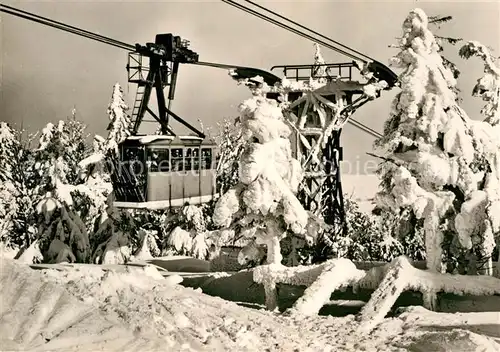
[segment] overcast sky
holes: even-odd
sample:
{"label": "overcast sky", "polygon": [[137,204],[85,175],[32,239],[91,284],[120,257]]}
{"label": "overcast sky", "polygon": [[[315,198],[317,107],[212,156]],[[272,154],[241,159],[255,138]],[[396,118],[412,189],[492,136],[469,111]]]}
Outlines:
{"label": "overcast sky", "polygon": [[[69,116],[73,107],[77,108],[77,117],[87,124],[89,133],[105,135],[108,121],[106,111],[114,83],[119,82],[123,87],[129,104],[134,97],[136,87],[127,84],[127,53],[122,50],[2,13],[1,39],[1,120],[19,124],[32,131]],[[312,63],[313,43],[234,8],[219,1],[91,1],[87,2],[63,1],[4,1],[6,4],[132,44],[152,42],[157,33],[173,33],[191,41],[191,49],[199,53],[200,61],[227,63],[256,67],[268,70],[274,65]],[[258,1],[259,3],[380,61],[386,63],[397,50],[389,48],[401,34],[401,24],[410,10],[418,6],[431,15],[452,15],[454,21],[445,25],[436,33],[471,40],[477,40],[491,47],[496,56],[500,55],[500,2],[458,1],[425,2],[400,0],[383,2],[366,0],[361,2],[317,1]],[[237,87],[224,70],[184,65],[180,69],[173,111],[195,124],[200,118],[207,127],[226,117],[237,117],[237,105],[250,94],[244,87]],[[464,61],[457,56],[458,47],[447,47],[446,55],[463,71],[459,84],[464,100],[464,107],[471,118],[480,118],[479,112],[482,102],[469,96],[475,82],[481,75],[483,67],[479,60]],[[363,172],[362,164],[371,158],[364,153],[372,150],[372,137],[348,125],[343,132],[344,155],[351,163],[350,173]],[[396,92],[388,92],[380,99],[364,106],[353,116],[379,132],[388,114],[391,100]],[[323,53],[327,61],[350,61],[323,48]]]}

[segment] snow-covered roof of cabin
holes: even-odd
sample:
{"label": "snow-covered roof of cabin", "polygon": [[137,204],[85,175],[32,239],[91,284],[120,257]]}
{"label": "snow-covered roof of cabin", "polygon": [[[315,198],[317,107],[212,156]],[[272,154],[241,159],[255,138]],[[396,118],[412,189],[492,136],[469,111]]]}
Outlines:
{"label": "snow-covered roof of cabin", "polygon": [[133,136],[126,137],[126,140],[137,141],[142,144],[149,144],[155,142],[164,141],[168,141],[174,144],[183,143],[183,141],[190,141],[194,142],[199,141],[203,144],[216,144],[212,138],[203,138],[198,136],[188,135],[182,136],[160,135],[137,135]]}
{"label": "snow-covered roof of cabin", "polygon": [[203,140],[204,138],[198,136],[194,136],[188,135],[186,136],[178,136],[178,138],[182,140],[183,139],[188,139],[199,140]]}
{"label": "snow-covered roof of cabin", "polygon": [[140,143],[145,144],[149,143],[156,140],[172,140],[176,137],[172,136],[166,135],[137,135],[135,136],[131,136],[127,137],[127,140],[138,140]]}

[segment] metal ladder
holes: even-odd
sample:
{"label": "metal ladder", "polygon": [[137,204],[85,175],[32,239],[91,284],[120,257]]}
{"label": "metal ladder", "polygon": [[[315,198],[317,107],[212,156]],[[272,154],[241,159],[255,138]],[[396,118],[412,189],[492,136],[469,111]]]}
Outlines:
{"label": "metal ladder", "polygon": [[132,125],[134,125],[142,105],[144,94],[145,96],[146,84],[138,84],[134,103],[131,117]]}

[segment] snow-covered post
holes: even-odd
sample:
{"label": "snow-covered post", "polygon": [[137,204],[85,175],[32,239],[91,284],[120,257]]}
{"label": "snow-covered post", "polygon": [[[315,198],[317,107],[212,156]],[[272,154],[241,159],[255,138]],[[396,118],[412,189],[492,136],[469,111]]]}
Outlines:
{"label": "snow-covered post", "polygon": [[293,158],[288,137],[291,132],[284,120],[281,109],[276,102],[265,97],[266,85],[262,82],[253,91],[254,96],[246,100],[239,106],[242,128],[242,134],[245,145],[243,154],[239,163],[239,183],[221,196],[216,205],[213,217],[214,225],[221,227],[240,227],[245,235],[255,238],[257,243],[267,245],[267,263],[272,264],[281,264],[282,258],[279,241],[287,235],[287,231],[306,236],[306,230],[309,216],[295,196],[301,177],[301,167],[299,162]]}
{"label": "snow-covered post", "polygon": [[[410,207],[418,218],[424,218],[425,241],[427,254],[427,265],[430,270],[439,272],[443,271],[441,246],[444,236],[444,231],[455,231],[451,225],[454,212],[460,212],[462,201],[478,188],[479,183],[484,176],[484,172],[473,167],[478,158],[476,146],[471,129],[472,122],[456,103],[453,88],[456,83],[451,71],[444,67],[434,35],[428,29],[428,18],[422,9],[412,10],[403,25],[403,36],[400,43],[400,52],[391,60],[392,65],[403,69],[400,79],[402,92],[397,95],[393,103],[391,115],[385,126],[384,136],[376,143],[388,151],[387,159],[394,163],[383,163],[379,171],[382,179],[383,190],[377,197],[380,203],[393,208]],[[458,228],[460,244],[467,249],[467,235],[470,240],[470,232],[462,237]]]}

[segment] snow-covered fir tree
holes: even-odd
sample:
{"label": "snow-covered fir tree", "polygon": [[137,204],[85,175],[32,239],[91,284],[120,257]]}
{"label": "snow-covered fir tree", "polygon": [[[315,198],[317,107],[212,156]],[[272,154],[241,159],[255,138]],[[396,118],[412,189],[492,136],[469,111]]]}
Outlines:
{"label": "snow-covered fir tree", "polygon": [[118,145],[130,135],[130,130],[131,120],[127,113],[128,107],[123,98],[123,91],[119,83],[116,83],[113,88],[113,91],[110,103],[107,110],[110,122],[108,128],[109,131],[105,146],[106,151],[111,151],[118,154]]}
{"label": "snow-covered fir tree", "polygon": [[403,36],[400,42],[400,52],[392,60],[393,65],[403,69],[400,79],[401,91],[394,100],[390,117],[384,126],[384,136],[376,143],[388,150],[387,159],[392,161],[381,164],[380,170],[382,191],[377,196],[379,203],[392,208],[410,207],[418,218],[424,219],[425,244],[428,268],[439,272],[443,271],[443,243],[446,236],[452,236],[454,244],[476,256],[487,257],[491,254],[492,236],[485,223],[484,201],[488,200],[488,188],[495,188],[495,178],[487,170],[497,167],[495,159],[498,155],[487,135],[488,126],[472,121],[457,104],[453,88],[456,83],[451,71],[444,66],[435,38],[428,28],[428,18],[421,9],[414,9],[403,23]]}
{"label": "snow-covered fir tree", "polygon": [[38,192],[43,198],[37,203],[36,211],[40,216],[37,238],[39,247],[44,255],[44,259],[49,262],[65,261],[90,262],[92,250],[90,235],[94,232],[95,226],[106,206],[106,198],[110,191],[110,185],[94,174],[82,174],[81,166],[87,153],[85,127],[82,123],[73,118],[65,121],[59,121],[57,125],[50,123],[42,130],[38,146],[33,152],[34,166],[33,170],[37,178]]}
{"label": "snow-covered fir tree", "polygon": [[105,173],[113,172],[112,168],[105,168],[103,163],[107,158],[116,159],[118,155],[118,145],[126,139],[130,134],[131,120],[127,113],[128,107],[124,100],[123,91],[119,83],[117,83],[113,86],[113,90],[107,110],[109,122],[107,129],[109,131],[106,138],[96,135],[93,142],[93,154],[89,156],[81,162],[81,168],[87,172],[100,174],[107,180],[109,180],[109,173],[106,177]]}
{"label": "snow-covered fir tree", "polygon": [[38,232],[40,249],[48,254],[48,260],[58,260],[60,251],[67,253],[64,259],[70,261],[87,262],[89,254],[88,230],[82,219],[86,216],[90,206],[92,200],[89,196],[77,200],[78,194],[84,195],[87,191],[80,177],[78,164],[85,154],[85,144],[84,125],[76,120],[61,121],[56,125],[50,123],[42,130],[38,147],[34,150],[35,169],[40,185],[40,191],[43,197],[37,206],[37,211],[41,216]]}
{"label": "snow-covered fir tree", "polygon": [[[118,145],[126,139],[130,134],[130,118],[127,114],[128,107],[124,101],[123,90],[118,82],[113,86],[113,90],[107,111],[109,119],[108,134],[106,138],[96,135],[93,142],[93,154],[81,161],[80,166],[87,178],[87,183],[92,183],[101,190],[100,194],[108,197],[112,197],[112,192],[110,172],[116,171],[109,161],[114,160],[118,157]],[[103,216],[101,223],[105,221],[108,213],[104,211],[107,205],[112,203],[111,199],[104,200],[100,198],[101,212]]]}
{"label": "snow-covered fir tree", "polygon": [[10,127],[6,122],[0,122],[0,181],[0,242],[6,243],[8,247],[18,249],[26,244],[30,244],[33,239],[34,231],[33,225],[34,219],[32,210],[36,201],[36,192],[28,186],[33,180],[29,173],[31,156],[26,143],[22,141],[21,136],[22,132]]}
{"label": "snow-covered fir tree", "polygon": [[130,259],[131,236],[132,228],[131,222],[134,215],[126,211],[124,212],[112,208],[113,197],[110,172],[114,172],[119,151],[118,147],[130,134],[130,118],[127,113],[128,108],[123,96],[123,91],[119,83],[115,83],[107,110],[109,119],[108,134],[106,138],[96,135],[94,139],[94,153],[81,162],[80,167],[87,173],[88,181],[100,186],[102,191],[100,195],[107,196],[100,203],[101,216],[98,227],[93,235],[95,242],[93,249],[93,261],[100,263],[123,263]]}
{"label": "snow-covered fir tree", "polygon": [[213,217],[215,226],[239,228],[242,235],[253,238],[259,243],[267,246],[267,263],[281,264],[282,256],[280,249],[280,240],[290,232],[306,236],[309,216],[295,196],[302,175],[300,163],[292,157],[289,138],[291,132],[284,120],[281,109],[276,102],[264,97],[266,89],[265,84],[261,84],[253,90],[253,97],[244,101],[239,107],[242,129],[242,135],[245,142],[244,151],[239,164],[239,183],[223,195],[217,202]]}
{"label": "snow-covered fir tree", "polygon": [[16,159],[18,158],[18,154],[21,150],[21,144],[20,139],[19,132],[10,127],[6,122],[0,122],[0,142],[2,147],[0,150],[0,165],[3,167],[0,171],[0,181],[15,180],[18,176],[19,169],[17,171]]}

